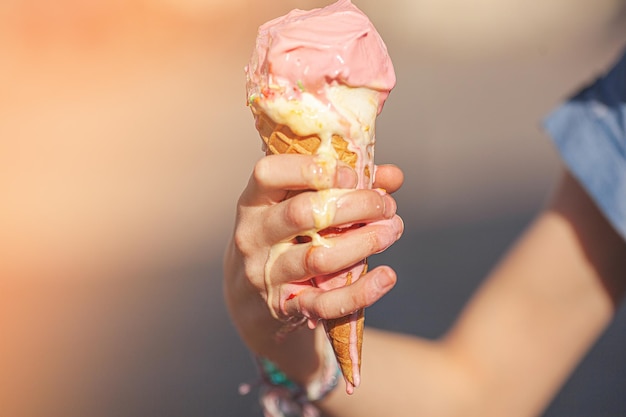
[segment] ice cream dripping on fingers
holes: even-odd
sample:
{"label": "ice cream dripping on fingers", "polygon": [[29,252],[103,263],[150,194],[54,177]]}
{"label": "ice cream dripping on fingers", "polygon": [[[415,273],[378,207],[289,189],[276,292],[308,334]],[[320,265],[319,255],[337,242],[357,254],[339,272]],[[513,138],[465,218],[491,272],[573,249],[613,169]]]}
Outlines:
{"label": "ice cream dripping on fingers", "polygon": [[[333,245],[332,240],[325,237],[338,233],[329,228],[333,223],[338,205],[338,199],[343,195],[352,191],[345,189],[325,189],[311,196],[312,213],[314,228],[305,232],[304,236],[310,238],[312,247],[316,247],[321,246],[330,249]],[[271,277],[272,268],[279,257],[285,253],[297,243],[296,237],[272,245],[264,267],[264,281],[266,292],[266,302],[271,314],[275,319],[283,321],[287,316],[283,307],[288,298],[293,298],[297,295],[291,293],[287,294],[275,293]],[[276,309],[275,305],[279,305],[279,310]]]}
{"label": "ice cream dripping on fingers", "polygon": [[[393,66],[384,43],[368,17],[348,0],[340,0],[326,7],[308,11],[296,10],[263,24],[259,29],[254,52],[246,69],[247,79],[247,102],[255,116],[257,129],[265,144],[267,154],[296,153],[312,155],[333,173],[339,160],[354,168],[358,177],[357,189],[368,189],[372,187],[374,172],[375,121],[396,81]],[[347,392],[351,393],[359,385],[363,326],[363,309],[341,318],[323,322],[344,376]],[[314,246],[332,246],[331,236],[342,233],[355,225],[336,228],[331,227],[338,200],[345,190],[327,189],[317,193],[312,201],[315,228],[305,234]],[[355,283],[368,268],[365,259],[342,271],[326,276],[314,277],[313,282],[319,287],[327,290]],[[281,245],[273,251],[275,255],[286,247]]]}

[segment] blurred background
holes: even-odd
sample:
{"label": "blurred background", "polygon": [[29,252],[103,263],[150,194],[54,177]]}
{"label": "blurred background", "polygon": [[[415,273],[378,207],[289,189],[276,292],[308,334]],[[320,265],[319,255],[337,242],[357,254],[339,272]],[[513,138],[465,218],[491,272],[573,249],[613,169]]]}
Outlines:
{"label": "blurred background", "polygon": [[[0,414],[4,417],[261,416],[255,396],[239,397],[237,384],[254,380],[256,370],[229,322],[221,294],[221,255],[231,231],[236,200],[262,150],[249,109],[245,107],[244,72],[258,25],[295,7],[312,8],[330,1],[174,0],[3,0],[0,5]],[[377,124],[377,163],[393,162],[405,169],[406,185],[396,196],[407,227],[404,238],[388,251],[371,259],[373,264],[392,264],[399,274],[399,285],[387,298],[367,311],[368,324],[433,338],[443,334],[481,280],[543,205],[559,169],[559,159],[540,125],[547,112],[580,85],[590,81],[613,60],[626,40],[623,0],[490,1],[353,0],[370,16],[387,42],[399,80]],[[546,416],[626,416],[623,388],[626,377],[626,314],[622,312],[546,412]]]}

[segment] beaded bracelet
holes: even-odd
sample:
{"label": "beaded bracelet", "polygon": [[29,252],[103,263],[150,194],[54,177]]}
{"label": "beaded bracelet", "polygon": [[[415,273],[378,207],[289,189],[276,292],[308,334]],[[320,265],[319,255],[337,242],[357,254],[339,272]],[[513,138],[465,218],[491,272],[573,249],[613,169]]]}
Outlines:
{"label": "beaded bracelet", "polygon": [[323,399],[336,387],[341,377],[341,371],[330,344],[326,344],[324,355],[324,362],[321,377],[304,387],[292,381],[272,362],[264,358],[256,358],[261,378],[259,396],[265,417],[320,417],[320,412],[312,402]]}

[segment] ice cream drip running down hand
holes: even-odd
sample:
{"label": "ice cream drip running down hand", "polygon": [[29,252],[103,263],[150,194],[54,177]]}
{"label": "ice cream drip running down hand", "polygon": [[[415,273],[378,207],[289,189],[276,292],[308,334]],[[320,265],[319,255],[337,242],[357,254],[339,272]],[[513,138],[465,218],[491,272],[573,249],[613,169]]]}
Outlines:
{"label": "ice cream drip running down hand", "polygon": [[[339,160],[351,165],[358,174],[358,188],[372,188],[374,172],[375,121],[396,81],[394,70],[384,42],[366,15],[348,0],[340,0],[326,7],[307,11],[295,9],[286,15],[267,22],[259,28],[255,49],[246,70],[247,78],[247,97],[267,154],[296,153],[315,155],[319,164],[332,172]],[[338,319],[324,320],[324,325],[345,379],[348,394],[359,385],[363,328],[363,309]],[[368,269],[366,259],[341,272],[313,278],[313,283],[320,288],[329,290],[353,283]],[[316,228],[308,233],[314,245],[329,245],[329,239],[325,238],[332,217],[327,210],[313,210]],[[345,191],[331,189],[317,195],[314,207],[332,207],[338,195]],[[268,287],[268,307],[277,318],[285,318],[273,306],[271,297],[279,297],[278,305],[283,306],[289,294],[272,294]],[[320,203],[320,197],[329,200]]]}

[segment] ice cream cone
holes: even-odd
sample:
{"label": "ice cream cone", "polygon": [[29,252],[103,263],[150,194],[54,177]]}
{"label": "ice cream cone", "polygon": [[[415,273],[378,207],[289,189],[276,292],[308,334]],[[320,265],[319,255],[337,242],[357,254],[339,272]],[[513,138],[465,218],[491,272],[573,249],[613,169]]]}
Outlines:
{"label": "ice cream cone", "polygon": [[[353,167],[358,177],[357,189],[367,189],[372,187],[374,167],[375,120],[395,83],[393,67],[385,45],[368,17],[348,0],[339,0],[327,7],[308,11],[294,10],[286,15],[267,22],[259,28],[255,49],[246,70],[248,103],[256,119],[256,126],[265,144],[265,154],[293,153],[318,156],[320,162],[333,164],[336,159]],[[323,321],[325,328],[346,381],[347,392],[351,393],[359,385],[364,314],[362,309],[339,319]],[[347,190],[327,189],[311,195],[315,227],[306,233],[306,237],[312,240],[313,247],[327,244],[323,239],[361,224],[337,226],[333,225],[335,202]],[[325,276],[316,276],[312,280],[316,286],[325,290],[332,290],[355,282],[366,272],[367,264],[365,259],[342,271]],[[286,198],[290,198],[301,191],[287,193]]]}
{"label": "ice cream cone", "polygon": [[[360,383],[360,375],[364,321],[364,309],[360,309],[355,312],[347,316],[336,319],[325,320],[324,325],[330,342],[345,379],[353,386],[358,386]],[[356,333],[356,344],[351,344],[351,334]],[[362,274],[367,271],[367,261],[364,259]],[[347,285],[351,283],[351,275],[349,272]],[[356,355],[356,364],[353,359]],[[351,351],[356,348],[356,352]]]}
{"label": "ice cream cone", "polygon": [[[364,310],[361,309],[351,314],[337,319],[324,320],[324,326],[338,362],[345,378],[353,386],[358,386],[360,378],[361,354],[363,338]],[[291,153],[296,154],[315,155],[321,143],[321,139],[316,135],[311,135],[303,137],[297,135],[287,126],[277,124],[264,114],[258,114],[256,126],[265,145],[266,155]],[[357,154],[348,149],[348,142],[339,135],[332,135],[332,144],[337,154],[338,159],[354,168],[357,166]],[[367,269],[367,261],[364,259],[348,271],[344,271],[340,274],[346,279],[344,285],[348,285],[355,281],[353,274],[363,275]],[[368,176],[363,183],[370,184],[370,168],[372,161],[364,161],[362,175]],[[332,233],[337,233],[338,229],[334,229]],[[324,230],[319,232],[324,235]]]}
{"label": "ice cream cone", "polygon": [[[321,139],[318,135],[300,136],[296,135],[288,126],[277,124],[266,115],[262,114],[257,116],[257,122],[256,127],[260,134],[266,146],[266,154],[296,154],[315,155],[321,143]],[[356,167],[357,154],[348,149],[348,142],[342,137],[336,134],[332,136],[332,145],[339,159],[353,168]],[[369,175],[369,167],[366,174]]]}

